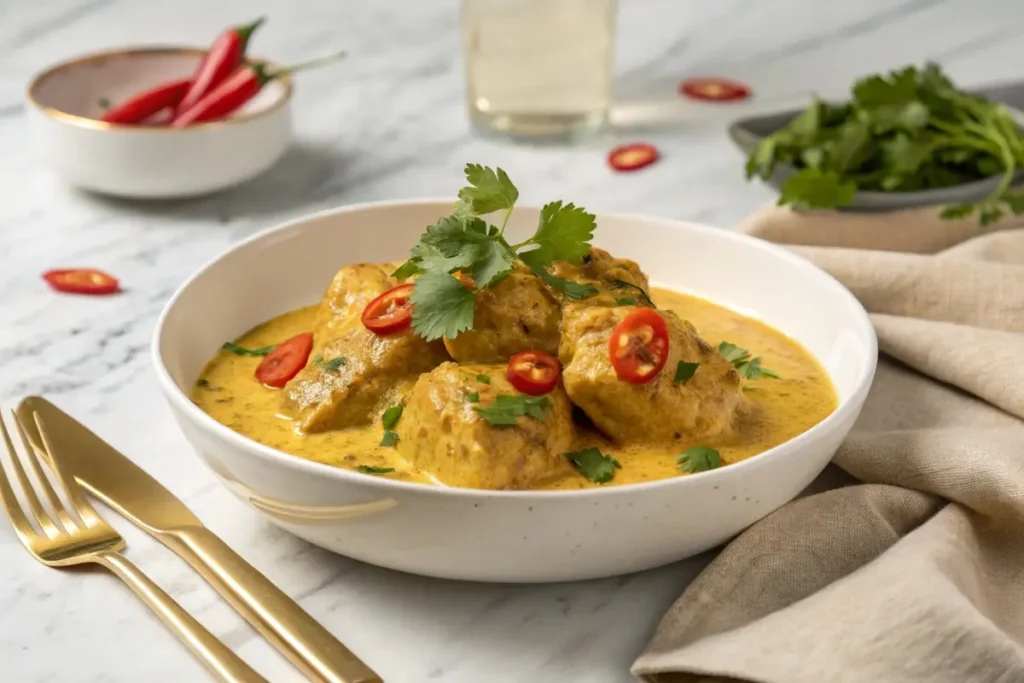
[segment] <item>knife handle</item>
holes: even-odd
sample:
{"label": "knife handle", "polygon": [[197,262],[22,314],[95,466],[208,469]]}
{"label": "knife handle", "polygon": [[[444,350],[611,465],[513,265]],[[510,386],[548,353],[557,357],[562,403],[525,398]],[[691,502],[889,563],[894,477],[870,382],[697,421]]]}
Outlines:
{"label": "knife handle", "polygon": [[231,606],[311,680],[323,683],[383,683],[382,679],[295,602],[205,527],[191,527],[161,535],[161,540],[194,568]]}

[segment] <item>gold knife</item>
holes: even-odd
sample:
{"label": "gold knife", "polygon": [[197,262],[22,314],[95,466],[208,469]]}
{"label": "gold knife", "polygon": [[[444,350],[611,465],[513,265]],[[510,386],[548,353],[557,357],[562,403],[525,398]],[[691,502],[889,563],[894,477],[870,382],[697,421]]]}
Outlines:
{"label": "gold knife", "polygon": [[35,410],[49,427],[50,445],[61,453],[65,470],[70,470],[81,485],[137,526],[158,540],[187,562],[259,632],[312,680],[324,683],[383,683],[382,679],[290,598],[204,526],[188,508],[156,480],[80,423],[41,397],[27,397],[16,408],[34,448],[45,457],[46,452],[31,414]]}

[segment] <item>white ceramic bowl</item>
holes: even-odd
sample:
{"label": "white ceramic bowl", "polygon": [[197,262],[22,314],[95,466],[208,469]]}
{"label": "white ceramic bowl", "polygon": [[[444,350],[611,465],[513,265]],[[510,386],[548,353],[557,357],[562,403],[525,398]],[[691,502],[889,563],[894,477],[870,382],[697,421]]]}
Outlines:
{"label": "white ceramic bowl", "polygon": [[61,63],[34,77],[27,89],[29,120],[36,147],[44,162],[71,184],[100,193],[133,198],[176,198],[207,194],[239,184],[263,172],[283,155],[291,136],[290,108],[292,85],[290,77],[269,82],[254,99],[227,120],[199,124],[182,129],[114,124],[100,121],[103,100],[114,103],[166,81],[190,76],[204,53],[200,48],[156,47],[98,53]]}
{"label": "white ceramic bowl", "polygon": [[[450,212],[451,202],[423,200],[356,205],[303,218],[262,233],[230,249],[191,277],[171,299],[156,328],[153,349],[158,381],[184,434],[212,470],[238,495],[283,528],[319,546],[380,566],[437,577],[502,582],[564,581],[622,574],[666,564],[714,547],[796,496],[826,465],[856,419],[872,381],[877,357],[876,337],[865,311],[850,293],[829,275],[784,249],[742,235],[678,221],[631,215],[599,215],[594,244],[639,262],[656,285],[697,294],[763,320],[803,343],[827,368],[841,397],[837,410],[817,426],[794,439],[748,460],[706,473],[645,483],[577,491],[490,491],[435,487],[358,474],[301,459],[259,444],[214,421],[190,401],[188,393],[201,370],[223,342],[282,312],[318,301],[338,268],[347,263],[403,259],[425,226]],[[509,229],[513,237],[531,234],[537,220],[537,209],[516,208]]]}

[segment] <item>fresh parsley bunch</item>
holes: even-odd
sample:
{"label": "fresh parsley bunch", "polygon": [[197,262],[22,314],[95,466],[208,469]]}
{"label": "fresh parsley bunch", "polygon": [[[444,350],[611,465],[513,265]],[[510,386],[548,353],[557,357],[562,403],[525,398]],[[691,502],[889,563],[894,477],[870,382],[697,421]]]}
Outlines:
{"label": "fresh parsley bunch", "polygon": [[1024,138],[1006,107],[958,90],[935,63],[920,69],[910,66],[885,76],[877,74],[855,82],[850,103],[834,105],[817,100],[784,128],[765,138],[747,160],[746,175],[768,178],[778,162],[800,169],[783,183],[778,203],[801,208],[837,208],[851,203],[857,191],[909,192],[957,185],[1001,175],[997,188],[979,203],[950,205],[941,213],[944,219],[963,219],[977,212],[981,225],[991,224],[1009,213],[1024,214],[1024,195],[1008,191],[1016,170],[1024,166]]}
{"label": "fresh parsley bunch", "polygon": [[[415,305],[411,323],[418,334],[428,340],[451,338],[474,327],[475,292],[498,283],[514,271],[520,262],[566,297],[576,299],[585,298],[596,293],[596,288],[552,276],[546,268],[556,261],[577,263],[588,253],[595,226],[595,216],[570,203],[552,202],[542,208],[536,232],[529,240],[510,245],[503,232],[520,193],[503,170],[468,163],[465,172],[468,185],[460,190],[454,212],[428,227],[411,251],[410,259],[392,274],[401,280],[418,274],[410,300]],[[492,214],[500,215],[500,225],[489,224],[483,217]],[[454,272],[468,277],[455,278]]]}

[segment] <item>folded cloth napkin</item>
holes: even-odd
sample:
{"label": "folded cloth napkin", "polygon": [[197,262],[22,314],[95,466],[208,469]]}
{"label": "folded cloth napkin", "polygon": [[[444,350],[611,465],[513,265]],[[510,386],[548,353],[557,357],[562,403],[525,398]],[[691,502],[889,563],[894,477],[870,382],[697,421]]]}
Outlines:
{"label": "folded cloth napkin", "polygon": [[[1014,683],[1024,681],[1024,229],[981,233],[974,225],[941,223],[934,211],[864,215],[817,212],[802,215],[774,206],[755,214],[739,229],[793,246],[849,287],[871,313],[883,357],[860,419],[823,477],[812,492],[776,511],[731,541],[671,607],[631,671],[642,680],[657,683],[735,680],[763,683]],[[835,484],[836,465],[846,480]]]}

